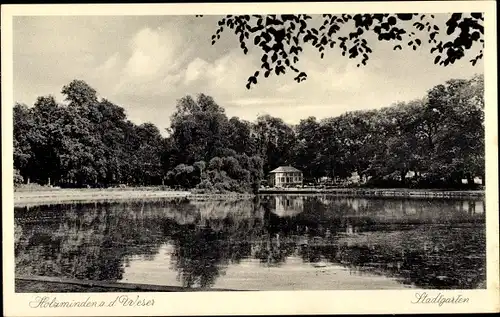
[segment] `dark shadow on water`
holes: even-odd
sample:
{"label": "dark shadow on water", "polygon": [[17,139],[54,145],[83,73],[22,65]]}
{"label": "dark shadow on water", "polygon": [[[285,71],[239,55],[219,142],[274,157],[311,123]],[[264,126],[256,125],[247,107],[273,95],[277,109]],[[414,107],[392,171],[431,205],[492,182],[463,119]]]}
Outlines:
{"label": "dark shadow on water", "polygon": [[119,282],[131,260],[141,256],[142,262],[153,259],[164,244],[171,245],[171,263],[165,270],[174,270],[181,285],[188,287],[212,287],[218,279],[223,277],[228,267],[247,259],[256,259],[264,266],[281,267],[291,255],[302,259],[304,265],[314,263],[330,263],[344,266],[356,274],[374,274],[397,279],[401,283],[426,288],[443,289],[473,289],[485,284],[485,222],[483,201],[451,200],[421,200],[342,198],[326,196],[283,196],[263,196],[253,200],[227,201],[182,202],[152,201],[119,202],[42,206],[15,209],[15,258],[17,275],[36,275]]}

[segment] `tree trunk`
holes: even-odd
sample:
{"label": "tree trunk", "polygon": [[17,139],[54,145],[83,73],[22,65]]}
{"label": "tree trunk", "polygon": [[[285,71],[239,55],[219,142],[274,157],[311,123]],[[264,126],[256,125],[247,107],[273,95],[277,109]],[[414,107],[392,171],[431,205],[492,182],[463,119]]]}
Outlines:
{"label": "tree trunk", "polygon": [[403,170],[401,173],[401,184],[404,186],[406,182],[404,181],[406,181],[406,177],[407,171]]}

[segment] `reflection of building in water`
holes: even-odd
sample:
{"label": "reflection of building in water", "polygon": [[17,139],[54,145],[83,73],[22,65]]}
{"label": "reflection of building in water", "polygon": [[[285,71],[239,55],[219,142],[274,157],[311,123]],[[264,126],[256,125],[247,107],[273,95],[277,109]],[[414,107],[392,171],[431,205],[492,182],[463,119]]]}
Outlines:
{"label": "reflection of building in water", "polygon": [[273,207],[273,212],[281,217],[292,216],[298,214],[302,212],[304,207],[304,196],[275,196]]}
{"label": "reflection of building in water", "polygon": [[358,230],[354,230],[357,228],[354,228],[352,224],[348,223],[346,227],[346,234],[353,234]]}
{"label": "reflection of building in water", "polygon": [[455,206],[455,208],[459,211],[464,212],[471,215],[476,214],[484,214],[485,212],[485,206],[484,201],[480,200],[465,200],[463,201],[459,201]]}
{"label": "reflection of building in water", "polygon": [[359,198],[349,198],[347,199],[347,203],[355,212],[359,212],[359,211],[367,208],[369,203],[367,199]]}
{"label": "reflection of building in water", "polygon": [[414,205],[409,204],[405,204],[404,207],[404,211],[403,209],[404,214],[409,215],[416,215],[417,213],[417,207]]}
{"label": "reflection of building in water", "polygon": [[318,195],[317,200],[323,204],[327,205],[333,202],[335,200],[331,199],[331,196],[326,196],[326,195],[324,196],[319,196]]}

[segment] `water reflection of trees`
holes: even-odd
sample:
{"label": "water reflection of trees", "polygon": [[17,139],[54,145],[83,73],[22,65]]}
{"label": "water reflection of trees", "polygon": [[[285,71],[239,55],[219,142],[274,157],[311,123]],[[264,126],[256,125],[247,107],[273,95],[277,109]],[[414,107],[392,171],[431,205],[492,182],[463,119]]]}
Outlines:
{"label": "water reflection of trees", "polygon": [[154,257],[163,243],[170,243],[173,247],[170,269],[176,269],[181,284],[187,287],[211,287],[228,266],[249,258],[258,259],[264,266],[281,266],[289,256],[298,256],[308,263],[328,262],[342,265],[356,272],[367,272],[398,278],[404,283],[433,288],[474,288],[485,279],[485,246],[483,201],[470,202],[443,200],[433,202],[378,199],[362,199],[323,197],[294,197],[292,202],[286,197],[269,196],[257,200],[186,202],[167,202],[163,201],[49,206],[16,210],[16,273],[102,280],[121,280],[125,266],[133,256]]}
{"label": "water reflection of trees", "polygon": [[139,204],[126,205],[112,204],[81,205],[77,204],[60,206],[47,208],[42,206],[16,211],[16,224],[22,228],[23,234],[15,245],[16,273],[26,275],[42,275],[97,280],[119,280],[122,276],[124,259],[136,254],[147,255],[156,255],[163,236],[159,234],[160,230],[159,223],[140,215],[142,208]]}

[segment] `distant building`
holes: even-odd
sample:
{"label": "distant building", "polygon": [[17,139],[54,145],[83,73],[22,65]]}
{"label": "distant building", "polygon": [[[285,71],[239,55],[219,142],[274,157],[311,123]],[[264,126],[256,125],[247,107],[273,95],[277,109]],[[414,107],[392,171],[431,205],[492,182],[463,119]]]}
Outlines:
{"label": "distant building", "polygon": [[415,177],[416,175],[417,174],[413,171],[408,171],[405,176],[405,178],[410,179]]}
{"label": "distant building", "polygon": [[279,187],[300,186],[303,184],[303,172],[291,166],[281,166],[269,172],[269,185],[273,187]]}
{"label": "distant building", "polygon": [[358,173],[357,171],[351,173],[351,177],[349,177],[349,181],[356,184],[361,182],[361,178]]}
{"label": "distant building", "polygon": [[323,176],[325,177],[321,177],[319,180],[320,183],[331,183],[333,181],[331,177],[329,177]]}
{"label": "distant building", "polygon": [[[483,184],[482,178],[477,176],[473,178],[473,180],[472,184],[481,185]],[[461,180],[462,184],[467,184],[469,183],[468,179],[463,179]]]}

